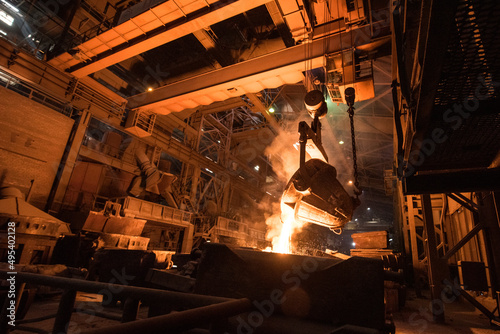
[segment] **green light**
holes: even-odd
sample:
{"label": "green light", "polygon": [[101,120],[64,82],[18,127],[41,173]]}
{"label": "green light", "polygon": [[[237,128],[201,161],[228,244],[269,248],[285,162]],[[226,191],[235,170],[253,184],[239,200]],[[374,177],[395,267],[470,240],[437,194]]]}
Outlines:
{"label": "green light", "polygon": [[268,111],[270,112],[268,113],[274,113],[275,111],[276,110],[272,107],[270,107]]}

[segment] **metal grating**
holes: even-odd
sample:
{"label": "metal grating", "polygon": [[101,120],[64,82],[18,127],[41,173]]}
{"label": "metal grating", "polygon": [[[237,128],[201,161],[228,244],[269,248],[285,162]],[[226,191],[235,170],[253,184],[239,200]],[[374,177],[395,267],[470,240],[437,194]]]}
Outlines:
{"label": "metal grating", "polygon": [[[442,144],[428,144],[433,141],[428,141],[424,150],[425,161],[419,170],[430,170],[447,168],[457,169],[476,168],[480,167],[485,168],[489,166],[500,149],[500,113],[490,113],[488,114],[481,114],[471,115],[468,119],[464,119],[461,125],[457,127],[457,123],[449,123],[446,128],[442,123],[434,121],[429,128],[434,129],[443,129],[447,139]],[[427,135],[428,139],[432,137],[430,130]]]}
{"label": "metal grating", "polygon": [[[500,71],[500,43],[498,43],[498,31],[500,31],[500,1],[492,0],[459,0],[454,22],[454,30],[448,44],[447,51],[434,101],[431,122],[427,129],[420,158],[424,161],[417,169],[422,171],[475,168],[488,168],[500,149],[500,117],[499,111]],[[435,143],[432,134],[436,129],[444,131],[445,140],[441,143]]]}
{"label": "metal grating", "polygon": [[460,0],[455,18],[456,28],[452,35],[448,48],[447,55],[441,74],[441,78],[435,98],[435,105],[450,105],[454,103],[460,103],[468,99],[472,99],[479,96],[479,100],[494,98],[498,98],[498,90],[493,90],[494,82],[500,82],[500,43],[498,43],[498,33],[500,29],[500,1],[494,0]]}

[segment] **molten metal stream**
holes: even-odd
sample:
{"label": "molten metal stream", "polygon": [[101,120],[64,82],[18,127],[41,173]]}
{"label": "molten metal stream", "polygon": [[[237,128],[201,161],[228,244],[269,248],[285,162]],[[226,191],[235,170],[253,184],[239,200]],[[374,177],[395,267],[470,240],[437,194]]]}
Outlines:
{"label": "molten metal stream", "polygon": [[273,244],[273,252],[287,254],[291,254],[291,237],[296,227],[296,223],[294,217],[294,210],[286,204],[281,206],[282,213],[281,217],[282,219],[282,223],[281,232],[279,237],[277,243]]}

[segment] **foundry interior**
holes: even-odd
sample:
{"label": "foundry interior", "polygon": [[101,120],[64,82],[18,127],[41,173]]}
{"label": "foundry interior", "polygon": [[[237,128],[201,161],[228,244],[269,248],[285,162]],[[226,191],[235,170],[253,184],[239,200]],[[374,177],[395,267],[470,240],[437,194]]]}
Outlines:
{"label": "foundry interior", "polygon": [[138,333],[354,333],[492,333],[500,329],[500,47],[500,1],[491,0],[0,0],[0,306],[0,333],[85,334]]}

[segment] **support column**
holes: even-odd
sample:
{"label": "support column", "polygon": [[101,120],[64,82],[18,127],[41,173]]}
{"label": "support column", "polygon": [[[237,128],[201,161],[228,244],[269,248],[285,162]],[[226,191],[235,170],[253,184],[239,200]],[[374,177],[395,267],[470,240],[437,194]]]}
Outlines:
{"label": "support column", "polygon": [[81,145],[91,118],[91,114],[87,111],[84,111],[80,117],[76,122],[74,126],[67,144],[65,152],[62,159],[52,188],[46,206],[46,211],[58,212],[61,208],[65,193],[73,171],[73,169],[76,163],[79,151]]}
{"label": "support column", "polygon": [[426,240],[425,244],[428,266],[429,282],[431,293],[431,309],[433,316],[435,322],[444,322],[444,304],[441,298],[441,294],[445,286],[443,282],[447,278],[449,278],[449,273],[447,261],[440,258],[437,248],[435,226],[433,216],[431,198],[429,194],[421,195],[424,220],[424,229],[426,233]]}
{"label": "support column", "polygon": [[[490,192],[488,193],[482,193],[482,200],[479,207],[479,220],[484,227],[483,231],[483,235],[485,242],[487,256],[488,270],[492,291],[500,292],[500,253],[497,251],[500,244],[500,223],[498,214],[499,200],[499,192]],[[496,298],[500,298],[498,294]]]}
{"label": "support column", "polygon": [[415,218],[413,202],[413,195],[407,196],[408,218],[409,227],[410,235],[410,241],[413,267],[414,281],[415,290],[417,297],[422,297],[422,288],[420,278],[421,274],[424,270],[420,262],[417,241],[418,243],[417,236]]}
{"label": "support column", "polygon": [[54,334],[63,334],[67,333],[76,298],[76,290],[65,290],[62,295],[60,300],[58,309],[56,317],[54,322],[53,331]]}
{"label": "support column", "polygon": [[125,302],[124,304],[122,316],[122,322],[129,322],[134,321],[136,320],[140,305],[140,301],[139,300],[134,298],[128,297]]}
{"label": "support column", "polygon": [[221,212],[227,212],[229,209],[230,200],[231,192],[231,182],[230,178],[226,177],[225,179],[224,192],[223,196]]}
{"label": "support column", "polygon": [[198,166],[193,165],[193,171],[191,189],[190,193],[191,201],[194,203],[196,203],[196,197],[199,180],[199,179],[201,172],[200,167]]}
{"label": "support column", "polygon": [[184,235],[182,243],[181,253],[190,253],[193,246],[194,229],[194,225],[190,223],[190,225],[186,227],[184,231]]}

